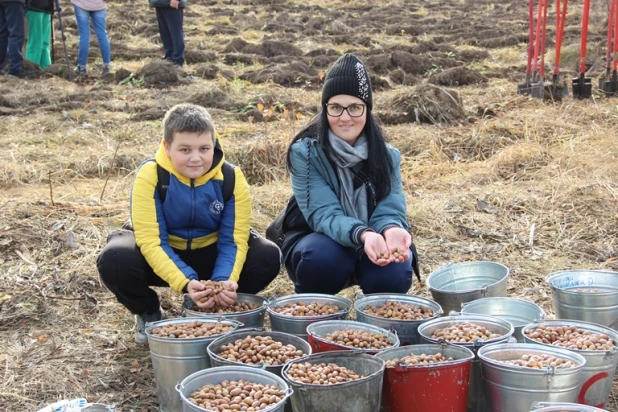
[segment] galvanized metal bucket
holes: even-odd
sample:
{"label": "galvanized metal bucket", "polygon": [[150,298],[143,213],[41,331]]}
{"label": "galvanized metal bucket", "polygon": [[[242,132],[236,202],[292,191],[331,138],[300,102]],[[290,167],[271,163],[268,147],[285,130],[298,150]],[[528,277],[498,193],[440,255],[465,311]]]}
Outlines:
{"label": "galvanized metal bucket", "polygon": [[[358,298],[354,303],[357,321],[381,327],[388,330],[393,329],[395,330],[402,346],[416,344],[421,340],[417,330],[420,325],[430,320],[441,316],[443,312],[439,304],[430,300],[404,294],[371,294]],[[418,307],[430,309],[433,311],[433,316],[419,320],[402,320],[390,319],[366,313],[365,310],[368,306],[377,306],[385,304],[390,301],[402,303]]]}
{"label": "galvanized metal bucket", "polygon": [[[421,344],[388,349],[374,356],[385,361],[402,358],[411,354],[418,355],[424,354],[428,355],[441,354],[447,358],[452,356],[453,360],[442,363],[411,365],[399,365],[385,368],[382,396],[382,412],[417,412],[436,411],[465,412],[467,407],[470,373],[472,362],[475,356],[472,351],[464,347],[446,344]],[[422,385],[417,384],[422,381]]]}
{"label": "galvanized metal bucket", "polygon": [[400,343],[397,334],[380,327],[354,321],[338,320],[328,320],[311,324],[307,327],[308,341],[311,346],[314,353],[331,351],[350,350],[360,353],[364,353],[373,355],[381,351],[380,350],[370,349],[361,349],[353,347],[341,345],[330,341],[324,338],[328,334],[333,332],[342,330],[347,328],[360,330],[377,334],[384,335],[392,345],[391,347],[399,347]]}
{"label": "galvanized metal bucket", "polygon": [[242,312],[230,313],[209,313],[201,312],[192,308],[188,308],[183,305],[185,316],[198,317],[216,319],[233,320],[243,323],[246,328],[253,327],[259,328],[264,326],[264,320],[268,299],[260,296],[249,294],[237,293],[237,301],[248,303],[258,306],[254,309]]}
{"label": "galvanized metal bucket", "polygon": [[618,330],[618,272],[608,271],[580,270],[567,270],[553,273],[547,276],[545,280],[549,283],[552,293],[552,303],[557,319],[571,319],[600,324]]}
{"label": "galvanized metal bucket", "polygon": [[575,403],[559,402],[535,402],[532,406],[531,412],[608,412],[607,410],[585,405]]}
{"label": "galvanized metal bucket", "polygon": [[[282,376],[294,391],[290,402],[294,411],[303,412],[375,412],[380,410],[383,377],[385,368],[383,360],[363,353],[348,351],[332,351],[313,355],[289,362],[283,369]],[[313,364],[330,363],[353,370],[364,377],[354,381],[329,385],[305,384],[292,380],[288,374],[289,368],[295,363],[307,363]]]}
{"label": "galvanized metal bucket", "polygon": [[[267,311],[269,315],[272,330],[284,332],[295,335],[307,340],[307,326],[313,323],[325,320],[340,319],[346,319],[352,306],[352,302],[342,297],[324,294],[311,294],[307,293],[284,296],[273,299],[267,304]],[[295,304],[300,302],[309,303],[315,302],[323,304],[325,303],[336,306],[341,310],[334,314],[318,316],[292,316],[280,314],[272,309],[274,308],[290,304]]]}
{"label": "galvanized metal bucket", "polygon": [[181,410],[182,404],[175,390],[175,386],[184,378],[197,371],[209,368],[211,364],[206,350],[209,344],[222,335],[215,335],[206,337],[183,339],[158,337],[152,335],[152,331],[158,327],[179,324],[183,324],[196,321],[207,323],[219,323],[233,326],[235,330],[243,325],[239,322],[226,320],[220,321],[214,319],[194,318],[179,318],[149,323],[146,326],[145,332],[147,336],[156,382],[160,411],[171,412]]}
{"label": "galvanized metal bucket", "polygon": [[174,412],[178,411],[189,412],[218,412],[215,410],[205,409],[191,403],[188,399],[192,393],[200,389],[206,385],[212,385],[219,384],[225,380],[239,380],[243,379],[249,382],[257,384],[262,384],[277,385],[279,389],[286,393],[284,399],[271,407],[262,410],[261,412],[283,412],[287,399],[292,395],[293,391],[282,378],[267,371],[246,366],[223,366],[200,371],[192,374],[184,379],[181,383],[176,386],[177,395],[181,401],[182,409],[175,409]]}
{"label": "galvanized metal bucket", "polygon": [[280,342],[286,345],[291,344],[309,356],[312,352],[312,348],[306,341],[297,336],[282,332],[278,332],[258,330],[252,330],[243,329],[224,335],[220,339],[213,340],[207,348],[207,353],[210,358],[212,366],[221,366],[234,365],[245,366],[264,369],[281,377],[281,371],[284,365],[272,366],[260,363],[252,365],[226,359],[220,356],[222,346],[250,336],[270,336],[276,341]]}
{"label": "galvanized metal bucket", "polygon": [[[509,322],[499,318],[485,315],[468,314],[464,315],[460,315],[444,317],[433,320],[420,325],[418,331],[421,336],[422,342],[429,343],[441,343],[441,339],[436,339],[431,337],[436,330],[452,326],[457,323],[470,322],[484,327],[501,336],[485,341],[466,342],[450,343],[450,344],[467,348],[476,354],[481,347],[495,343],[505,343],[510,341],[514,332],[514,328]],[[468,411],[487,411],[487,400],[481,374],[481,367],[479,358],[476,356],[472,363],[470,374],[470,379],[468,401]]]}
{"label": "galvanized metal bucket", "polygon": [[[543,345],[524,343],[492,344],[481,348],[478,352],[482,367],[482,374],[489,402],[491,412],[528,411],[533,403],[539,401],[566,402],[575,402],[581,385],[582,372],[586,361],[582,356],[567,350]],[[549,355],[572,361],[579,365],[572,368],[548,368],[536,369],[505,364],[499,361],[518,359],[524,354],[541,355]]]}
{"label": "galvanized metal bucket", "polygon": [[461,314],[477,314],[493,316],[506,320],[514,326],[514,331],[513,335],[519,343],[524,343],[524,338],[522,332],[522,328],[530,323],[544,321],[546,314],[540,306],[532,302],[525,300],[513,298],[497,297],[493,298],[482,298],[462,305]]}
{"label": "galvanized metal bucket", "polygon": [[429,275],[426,282],[434,300],[439,303],[447,316],[452,311],[457,311],[461,310],[461,304],[485,297],[507,297],[507,281],[509,274],[509,269],[501,264],[488,261],[478,261],[474,262],[450,263],[436,270]]}
{"label": "galvanized metal bucket", "polygon": [[611,390],[613,380],[618,362],[618,339],[618,333],[612,329],[604,326],[586,322],[567,320],[548,320],[543,322],[530,324],[524,327],[522,331],[525,337],[526,342],[539,344],[545,346],[556,347],[552,345],[540,343],[533,340],[524,334],[528,331],[533,331],[540,325],[553,327],[568,326],[574,326],[583,330],[608,335],[614,342],[614,347],[610,350],[606,351],[602,350],[582,350],[564,349],[580,355],[586,359],[586,364],[583,369],[582,376],[582,380],[583,384],[576,400],[579,403],[594,406],[599,408],[603,408],[608,400]]}

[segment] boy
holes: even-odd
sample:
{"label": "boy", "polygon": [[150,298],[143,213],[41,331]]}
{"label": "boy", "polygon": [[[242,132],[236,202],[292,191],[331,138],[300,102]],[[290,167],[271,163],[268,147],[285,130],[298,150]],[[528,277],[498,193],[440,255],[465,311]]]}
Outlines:
{"label": "boy", "polygon": [[[210,293],[199,280],[223,281],[228,289],[219,295],[219,304],[232,305],[236,298],[236,291],[254,294],[265,288],[277,275],[281,266],[279,247],[250,230],[251,203],[248,184],[239,168],[226,164],[224,154],[216,138],[215,127],[210,115],[203,107],[190,104],[180,104],[170,109],[163,120],[164,138],[154,159],[140,164],[132,189],[130,201],[133,230],[118,230],[109,235],[107,245],[97,259],[97,265],[102,281],[124,306],[136,315],[136,343],[146,343],[145,323],[164,319],[157,294],[149,286],[169,286],[177,292],[187,293],[199,308],[214,307],[214,300],[199,301]],[[233,191],[229,186],[233,179]]]}

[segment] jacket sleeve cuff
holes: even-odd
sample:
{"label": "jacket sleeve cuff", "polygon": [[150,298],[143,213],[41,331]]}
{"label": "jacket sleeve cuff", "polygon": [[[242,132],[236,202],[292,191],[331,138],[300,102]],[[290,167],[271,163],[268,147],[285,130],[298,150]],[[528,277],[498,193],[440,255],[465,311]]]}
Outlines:
{"label": "jacket sleeve cuff", "polygon": [[350,233],[351,241],[356,245],[362,245],[363,243],[361,239],[362,234],[367,231],[375,232],[375,231],[367,226],[362,224],[358,224],[353,227]]}

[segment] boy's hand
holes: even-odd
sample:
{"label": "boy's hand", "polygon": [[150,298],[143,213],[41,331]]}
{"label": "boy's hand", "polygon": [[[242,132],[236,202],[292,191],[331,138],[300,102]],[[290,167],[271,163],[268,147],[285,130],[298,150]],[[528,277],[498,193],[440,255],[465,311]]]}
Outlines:
{"label": "boy's hand", "polygon": [[213,291],[212,289],[208,288],[198,280],[191,280],[187,285],[187,292],[197,307],[204,309],[209,309],[213,307],[215,303],[212,297],[202,302],[200,300],[212,295]]}
{"label": "boy's hand", "polygon": [[225,286],[225,290],[219,293],[218,297],[219,303],[221,306],[225,307],[233,305],[236,302],[237,296],[236,290],[238,289],[238,285],[236,282],[227,280],[229,281],[222,281],[221,283]]}
{"label": "boy's hand", "polygon": [[409,250],[411,243],[411,234],[406,230],[399,227],[393,227],[384,231],[384,238],[393,262],[398,263],[402,263],[408,260],[409,256]]}
{"label": "boy's hand", "polygon": [[391,261],[389,257],[385,257],[389,255],[387,245],[384,239],[380,234],[370,231],[365,231],[361,236],[361,240],[364,244],[364,250],[367,255],[371,261],[375,264],[379,266],[385,266]]}
{"label": "boy's hand", "polygon": [[170,7],[177,9],[179,8],[179,5],[180,1],[178,0],[171,0],[170,3]]}

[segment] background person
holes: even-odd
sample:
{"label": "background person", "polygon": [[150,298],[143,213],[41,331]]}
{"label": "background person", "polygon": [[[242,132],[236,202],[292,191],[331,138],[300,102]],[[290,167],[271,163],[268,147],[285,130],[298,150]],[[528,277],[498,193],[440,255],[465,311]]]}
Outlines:
{"label": "background person", "polygon": [[44,69],[51,64],[50,42],[52,26],[51,17],[54,12],[54,0],[26,0],[26,16],[28,24],[28,39],[25,58],[35,63]]}
{"label": "background person", "polygon": [[107,17],[106,3],[112,0],[70,0],[74,6],[75,14],[79,35],[78,60],[78,65],[75,70],[76,75],[84,77],[88,75],[87,67],[90,48],[90,20],[92,20],[95,33],[96,34],[103,62],[103,66],[102,76],[111,73],[111,53],[109,40],[106,27],[106,15]]}
{"label": "background person", "polygon": [[27,77],[32,75],[33,71],[24,69],[22,49],[24,41],[25,31],[24,23],[25,17],[24,0],[0,0],[0,69],[4,68],[8,60],[8,74],[14,76],[21,78]]}
{"label": "background person", "polygon": [[182,68],[184,62],[185,44],[184,40],[183,23],[184,10],[188,0],[149,0],[149,6],[155,9],[161,41],[163,45],[165,53],[163,59],[172,62],[176,68]]}

